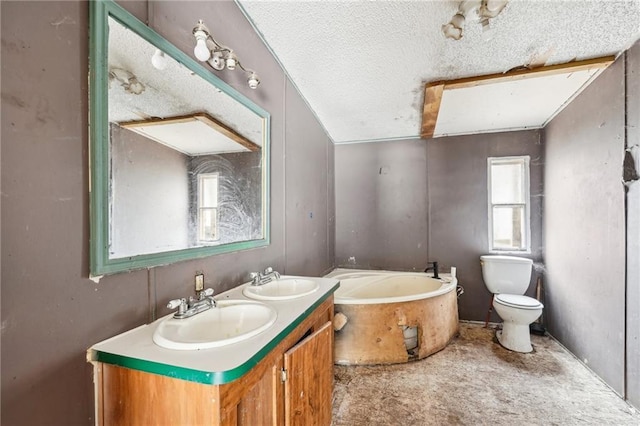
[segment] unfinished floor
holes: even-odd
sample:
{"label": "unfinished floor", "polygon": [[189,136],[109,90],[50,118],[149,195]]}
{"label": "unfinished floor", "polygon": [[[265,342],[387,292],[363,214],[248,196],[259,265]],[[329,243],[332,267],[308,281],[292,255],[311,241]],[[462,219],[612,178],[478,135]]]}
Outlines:
{"label": "unfinished floor", "polygon": [[520,354],[506,350],[495,341],[493,329],[486,329],[477,324],[461,323],[459,336],[442,351],[427,358],[413,363],[382,366],[335,366],[335,385],[333,407],[333,426],[381,425],[432,425],[455,424],[475,425],[488,424],[514,425],[519,424],[572,425],[576,424],[603,425],[640,425],[640,413],[621,399],[595,375],[550,337],[532,336],[534,353]]}

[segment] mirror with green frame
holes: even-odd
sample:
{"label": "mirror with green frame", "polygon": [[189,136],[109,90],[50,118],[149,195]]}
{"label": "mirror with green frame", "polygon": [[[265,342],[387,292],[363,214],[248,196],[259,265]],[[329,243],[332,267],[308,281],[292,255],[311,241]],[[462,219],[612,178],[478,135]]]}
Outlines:
{"label": "mirror with green frame", "polygon": [[214,75],[112,1],[95,1],[91,3],[90,79],[91,276],[168,264],[178,261],[268,245],[269,144],[270,118],[268,113]]}

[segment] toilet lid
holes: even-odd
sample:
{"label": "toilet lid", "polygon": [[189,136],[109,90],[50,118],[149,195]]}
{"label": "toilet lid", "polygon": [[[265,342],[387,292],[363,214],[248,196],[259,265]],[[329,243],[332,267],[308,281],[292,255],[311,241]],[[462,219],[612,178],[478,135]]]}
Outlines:
{"label": "toilet lid", "polygon": [[506,306],[510,306],[522,309],[534,309],[543,308],[542,303],[535,299],[530,297],[521,295],[505,294],[497,294],[494,299],[496,302]]}

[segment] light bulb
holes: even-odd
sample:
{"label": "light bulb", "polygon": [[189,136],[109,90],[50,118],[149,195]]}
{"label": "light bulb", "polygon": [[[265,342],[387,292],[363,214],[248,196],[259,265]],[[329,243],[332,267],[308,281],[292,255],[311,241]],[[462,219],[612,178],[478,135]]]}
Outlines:
{"label": "light bulb", "polygon": [[157,48],[154,54],[151,59],[151,62],[154,67],[155,68],[159,70],[163,70],[167,68],[168,63],[167,59],[164,54],[164,52]]}
{"label": "light bulb", "polygon": [[465,17],[463,14],[457,13],[452,18],[450,23],[456,28],[462,29],[465,23]]}
{"label": "light bulb", "polygon": [[463,28],[465,21],[465,17],[462,13],[458,13],[454,15],[449,23],[442,26],[442,30],[444,34],[447,38],[451,38],[455,40],[459,40],[462,36]]}
{"label": "light bulb", "polygon": [[442,30],[445,36],[445,37],[450,38],[455,40],[459,40],[462,36],[462,29],[456,27],[451,23],[449,23],[442,26]]}
{"label": "light bulb", "polygon": [[226,59],[226,67],[230,70],[234,70],[236,67],[237,62],[237,58],[233,52],[229,52],[229,53]]}
{"label": "light bulb", "polygon": [[213,55],[212,55],[211,59],[208,60],[209,65],[216,70],[220,71],[224,69],[225,67],[225,61],[221,52],[219,51],[214,51]]}
{"label": "light bulb", "polygon": [[209,60],[211,53],[207,46],[206,41],[206,35],[203,31],[199,30],[194,33],[194,35],[197,41],[194,50],[194,54],[197,59],[203,62]]}
{"label": "light bulb", "polygon": [[248,84],[251,89],[256,89],[260,83],[260,81],[256,73],[254,72],[252,72],[247,81]]}

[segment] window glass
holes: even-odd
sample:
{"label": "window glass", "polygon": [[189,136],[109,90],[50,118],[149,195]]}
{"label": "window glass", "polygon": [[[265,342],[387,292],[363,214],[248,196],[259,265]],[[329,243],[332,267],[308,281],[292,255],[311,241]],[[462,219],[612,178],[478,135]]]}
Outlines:
{"label": "window glass", "polygon": [[491,168],[492,178],[492,185],[491,189],[492,203],[496,204],[525,203],[524,197],[523,166],[522,162],[508,161],[510,162],[499,163],[493,164]]}
{"label": "window glass", "polygon": [[523,206],[493,206],[493,241],[494,249],[503,249],[501,250],[516,249],[521,250],[525,249],[525,236],[524,227],[525,223]]}
{"label": "window glass", "polygon": [[218,191],[218,178],[217,174],[199,174],[200,198],[199,203],[200,207],[217,207]]}
{"label": "window glass", "polygon": [[489,235],[490,251],[528,251],[530,247],[529,236],[530,232],[529,217],[529,156],[521,157],[494,157],[488,159],[489,229]]}
{"label": "window glass", "polygon": [[217,209],[201,209],[200,212],[199,230],[200,235],[199,236],[200,240],[205,241],[211,241],[216,239]]}
{"label": "window glass", "polygon": [[198,237],[199,241],[215,241],[217,237],[218,199],[218,174],[214,173],[203,173],[198,176]]}

